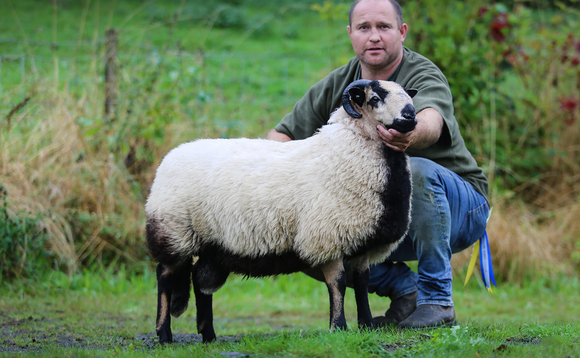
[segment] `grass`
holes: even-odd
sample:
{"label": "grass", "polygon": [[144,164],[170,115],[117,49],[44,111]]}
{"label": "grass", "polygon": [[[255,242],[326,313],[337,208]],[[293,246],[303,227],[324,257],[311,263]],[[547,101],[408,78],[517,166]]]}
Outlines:
{"label": "grass", "polygon": [[[163,156],[177,144],[197,138],[264,137],[310,86],[353,55],[345,32],[346,12],[342,3],[329,3],[312,11],[309,1],[284,1],[274,6],[269,1],[253,0],[239,7],[234,0],[209,5],[202,1],[119,1],[109,0],[45,2],[5,0],[9,11],[3,12],[0,30],[9,41],[0,42],[1,67],[0,128],[1,155],[0,183],[6,190],[14,212],[27,211],[39,217],[39,226],[49,234],[49,248],[61,268],[73,271],[99,262],[111,267],[120,262],[139,262],[146,254],[142,243],[144,223],[143,205],[156,168]],[[530,141],[512,134],[508,119],[515,115],[508,106],[501,106],[501,119],[482,101],[482,121],[470,119],[466,134],[479,140],[475,147],[498,146],[488,158],[483,148],[478,159],[491,180],[491,201],[496,209],[488,228],[499,274],[506,280],[522,280],[530,275],[541,276],[544,272],[572,274],[578,266],[580,228],[576,219],[580,206],[571,199],[578,196],[576,139],[580,121],[570,128],[540,124],[532,132],[550,138],[554,145],[534,145],[545,152],[561,155],[541,176],[557,181],[544,184],[536,178],[517,177],[528,184],[514,190],[502,187],[495,167],[495,150],[516,161],[529,161],[500,148],[509,148]],[[103,118],[104,91],[102,81],[105,31],[112,26],[119,31],[119,73],[115,118]],[[541,105],[533,107],[535,121],[559,110],[553,96],[541,95]],[[545,85],[536,74],[523,71],[522,78],[536,86],[522,92],[536,93],[540,88],[552,94],[562,90]],[[556,67],[551,56],[539,57],[538,73],[549,67],[559,74],[573,69]],[[530,46],[543,43],[531,26],[520,29],[533,39]],[[529,123],[524,101],[517,99],[520,122]],[[408,11],[408,18],[420,30],[421,12]],[[464,21],[459,16],[453,21],[454,31],[462,33]],[[571,32],[577,24],[571,18],[562,24]],[[556,82],[573,81],[574,76],[560,74]],[[507,125],[503,131],[493,131],[496,121]],[[432,26],[443,39],[449,31]],[[438,5],[434,1],[429,16],[435,16]],[[523,199],[526,195],[534,197],[532,206]],[[512,81],[500,85],[524,87]],[[502,133],[501,142],[488,141]],[[507,92],[522,93],[507,87]]]}
{"label": "grass", "polygon": [[[410,332],[391,329],[367,332],[356,330],[355,306],[352,290],[347,292],[345,307],[350,330],[346,332],[328,332],[328,298],[325,285],[300,274],[263,279],[246,280],[239,277],[231,277],[223,288],[214,295],[214,314],[218,342],[208,345],[199,344],[200,336],[195,334],[195,312],[193,302],[183,316],[172,321],[176,344],[160,347],[154,334],[156,297],[154,272],[144,268],[142,275],[122,270],[116,273],[99,270],[70,276],[57,272],[52,272],[34,281],[21,281],[12,285],[4,284],[0,292],[0,351],[5,357],[20,353],[42,356],[220,356],[225,353],[231,356],[274,356],[340,357],[407,356],[437,357],[444,355],[455,357],[474,356],[573,356],[580,347],[580,300],[577,295],[580,280],[559,277],[522,286],[502,285],[492,295],[479,287],[475,280],[465,288],[456,283],[454,297],[459,324],[451,329],[436,329]],[[372,295],[370,299],[373,312],[378,316],[388,305],[388,300]]]}
{"label": "grass", "polygon": [[[319,12],[310,9],[307,1],[295,2],[285,1],[276,6],[260,0],[253,0],[245,6],[231,6],[235,0],[204,8],[202,1],[124,1],[104,0],[37,3],[31,0],[7,1],[9,11],[1,13],[0,29],[12,42],[0,42],[1,65],[0,128],[0,183],[7,191],[13,213],[24,210],[40,218],[38,224],[50,236],[48,250],[53,253],[60,268],[73,271],[97,263],[112,267],[119,262],[139,262],[146,255],[142,243],[144,223],[143,206],[158,163],[173,146],[197,138],[264,137],[311,85],[353,55],[344,28],[346,14],[329,16],[342,5],[329,3]],[[520,281],[531,275],[538,277],[547,272],[573,274],[578,267],[580,228],[576,219],[580,207],[572,198],[578,197],[576,141],[580,120],[573,128],[546,125],[536,130],[554,139],[554,146],[535,145],[549,153],[566,153],[541,175],[558,180],[541,191],[503,188],[495,179],[494,155],[477,157],[491,181],[491,198],[495,210],[488,229],[498,274],[508,281]],[[104,54],[103,34],[109,26],[119,29],[119,93],[115,118],[103,117],[102,58]],[[480,138],[477,147],[486,147],[488,135],[512,133],[510,127],[498,132],[486,127],[496,113],[490,113],[479,121],[470,119],[469,138]],[[558,104],[544,97],[533,118],[558,111]],[[558,91],[536,79],[542,77],[524,71],[524,78],[550,93]],[[502,105],[504,117],[492,120],[510,124],[511,109]],[[540,57],[538,73],[547,65],[559,62]],[[422,25],[418,14],[408,12],[409,20]],[[529,177],[528,184],[537,189],[542,182]],[[519,108],[521,121],[528,123],[525,109]],[[535,197],[531,206],[522,197],[526,195]],[[515,146],[506,140],[492,145]],[[530,142],[512,134],[515,141]],[[578,26],[566,21],[566,29]],[[454,27],[464,22],[455,18]],[[532,27],[521,28],[533,34]],[[570,81],[575,77],[560,75]]]}
{"label": "grass", "polygon": [[[282,8],[255,1],[250,8],[221,7],[205,9],[201,1],[176,3],[159,1],[63,1],[39,4],[34,1],[6,1],[8,11],[2,13],[0,31],[14,41],[0,42],[0,95],[0,136],[1,148],[0,183],[5,188],[14,212],[26,211],[40,214],[39,227],[50,235],[48,250],[53,253],[60,267],[71,270],[97,263],[113,266],[119,261],[139,261],[145,254],[142,243],[144,220],[143,205],[157,165],[165,153],[181,142],[203,137],[263,137],[307,89],[327,71],[329,58],[311,55],[321,47],[309,40],[312,35],[321,37],[329,29],[314,22],[318,15],[308,10],[308,2],[282,3]],[[119,30],[119,74],[117,112],[113,121],[103,117],[102,65],[104,32],[110,26]],[[240,16],[240,24],[219,24],[219,16]],[[295,23],[288,28],[281,19]]]}
{"label": "grass", "polygon": [[[300,356],[573,356],[578,348],[579,311],[577,269],[580,262],[577,143],[579,120],[569,126],[550,125],[565,118],[555,98],[562,93],[573,93],[579,78],[575,68],[562,66],[558,54],[546,46],[546,30],[522,25],[527,49],[537,51],[532,71],[521,65],[519,79],[497,83],[497,92],[514,93],[515,107],[480,103],[481,117],[469,118],[468,135],[479,140],[476,147],[498,146],[488,158],[482,149],[478,159],[490,178],[497,177],[494,155],[509,155],[500,148],[530,143],[531,134],[544,133],[550,143],[538,142],[537,147],[551,154],[565,153],[538,177],[517,177],[527,183],[511,190],[492,180],[493,212],[488,231],[500,289],[489,295],[475,279],[465,288],[461,287],[469,250],[454,256],[455,299],[460,325],[457,329],[416,332],[327,332],[328,302],[326,287],[299,275],[261,280],[232,279],[215,297],[217,335],[225,339],[209,346],[195,343],[193,309],[173,323],[182,343],[158,348],[153,332],[155,316],[155,282],[144,246],[144,202],[157,165],[167,151],[179,143],[201,137],[264,137],[310,86],[353,55],[345,33],[346,12],[333,13],[341,4],[329,3],[314,12],[307,1],[271,1],[262,0],[206,2],[200,0],[172,1],[59,0],[50,2],[2,0],[0,18],[0,187],[7,192],[9,215],[25,212],[48,237],[51,271],[34,279],[21,277],[7,284],[5,276],[0,282],[0,351],[8,357],[19,353],[43,356],[222,356],[265,355]],[[119,94],[115,120],[103,119],[102,61],[106,28],[119,29]],[[448,22],[440,19],[439,3],[431,2],[431,11],[406,12],[414,29],[429,25],[429,30],[443,39],[450,32]],[[578,23],[572,9],[554,34],[562,42],[567,32],[577,34]],[[355,327],[353,295],[348,293],[346,310],[350,326]],[[386,300],[371,296],[372,310],[378,315],[386,309]],[[521,137],[509,125],[514,117],[527,124]],[[464,17],[454,16],[453,25],[464,42]],[[411,48],[421,38],[427,31],[416,31],[406,42]],[[498,136],[499,123],[506,126],[505,137]],[[546,74],[558,74],[554,87]],[[579,106],[566,119],[579,118]],[[539,22],[544,26],[555,18],[551,16]],[[18,250],[23,260],[34,256]],[[437,25],[423,19],[424,15],[437,20]],[[451,61],[459,70],[465,66]]]}

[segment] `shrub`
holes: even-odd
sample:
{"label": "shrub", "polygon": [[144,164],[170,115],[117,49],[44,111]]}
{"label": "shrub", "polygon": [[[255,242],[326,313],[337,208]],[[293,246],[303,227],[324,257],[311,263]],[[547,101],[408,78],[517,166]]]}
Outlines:
{"label": "shrub", "polygon": [[53,254],[46,249],[48,236],[40,224],[41,218],[39,215],[34,215],[24,211],[11,212],[8,205],[9,201],[7,197],[6,189],[0,183],[0,281],[8,280],[21,277],[36,277],[50,264]]}
{"label": "shrub", "polygon": [[[578,142],[578,122],[580,99],[576,94],[580,88],[580,37],[573,34],[578,25],[565,11],[551,18],[549,23],[537,21],[535,13],[523,6],[515,5],[511,9],[501,4],[488,6],[481,2],[462,3],[453,1],[445,2],[427,0],[420,3],[408,2],[404,6],[406,20],[410,25],[408,46],[434,61],[447,76],[454,97],[456,116],[468,147],[483,166],[494,188],[521,193],[526,201],[533,202],[546,187],[557,186],[579,170],[578,162],[573,159],[577,153],[574,144]],[[569,31],[549,31],[561,25]],[[441,13],[449,14],[442,20]],[[573,16],[573,8],[568,13]]]}

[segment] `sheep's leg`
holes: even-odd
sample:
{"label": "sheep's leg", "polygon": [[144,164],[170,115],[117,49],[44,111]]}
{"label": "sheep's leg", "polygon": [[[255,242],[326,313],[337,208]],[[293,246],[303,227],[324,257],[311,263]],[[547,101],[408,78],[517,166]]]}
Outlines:
{"label": "sheep's leg", "polygon": [[197,317],[197,325],[198,333],[202,335],[203,342],[206,343],[216,340],[216,336],[213,324],[213,317],[212,296],[213,292],[217,291],[225,282],[230,272],[225,270],[208,259],[200,258],[193,267],[193,272],[192,277],[196,301]]}
{"label": "sheep's leg", "polygon": [[368,298],[369,267],[368,255],[363,255],[350,260],[353,277],[353,284],[357,306],[358,323],[359,327],[368,329],[375,328],[373,321]]}
{"label": "sheep's leg", "polygon": [[159,342],[162,344],[172,342],[172,334],[170,324],[171,324],[170,309],[171,311],[172,281],[171,272],[167,267],[160,263],[157,267],[156,274],[157,272],[158,294],[157,316],[156,323],[156,332],[159,338]]}
{"label": "sheep's leg", "polygon": [[346,276],[342,259],[333,261],[321,267],[323,272],[329,293],[330,307],[330,330],[339,329],[346,330],[347,326],[344,311],[344,297],[346,290]]}
{"label": "sheep's leg", "polygon": [[197,320],[197,327],[198,333],[202,335],[202,339],[204,343],[212,342],[212,341],[216,340],[216,336],[215,331],[213,325],[213,321],[212,294],[204,294],[194,283],[194,292],[196,300]]}

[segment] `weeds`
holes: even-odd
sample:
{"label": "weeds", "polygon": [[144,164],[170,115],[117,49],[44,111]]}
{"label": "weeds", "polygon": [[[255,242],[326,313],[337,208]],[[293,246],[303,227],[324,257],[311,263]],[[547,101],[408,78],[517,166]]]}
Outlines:
{"label": "weeds", "polygon": [[36,278],[43,269],[51,264],[52,253],[46,249],[48,237],[41,224],[42,218],[23,211],[12,212],[9,206],[9,202],[6,189],[0,184],[0,282],[22,277],[31,277]]}

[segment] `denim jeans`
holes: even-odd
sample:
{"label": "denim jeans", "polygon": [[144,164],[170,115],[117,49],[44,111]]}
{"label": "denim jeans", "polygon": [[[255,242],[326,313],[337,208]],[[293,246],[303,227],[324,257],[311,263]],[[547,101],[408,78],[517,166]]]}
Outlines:
{"label": "denim jeans", "polygon": [[[452,295],[452,271],[450,263],[452,254],[466,249],[484,235],[489,208],[488,204],[484,197],[475,191],[471,185],[453,172],[430,160],[414,157],[410,159],[413,182],[412,209],[410,229],[400,246],[391,254],[385,262],[371,266],[370,270],[369,293],[373,293],[393,299],[418,290],[417,305],[426,304],[435,304],[445,306],[453,306]],[[413,273],[403,261],[413,261],[418,260],[418,273]]]}

